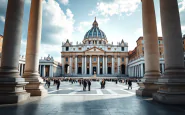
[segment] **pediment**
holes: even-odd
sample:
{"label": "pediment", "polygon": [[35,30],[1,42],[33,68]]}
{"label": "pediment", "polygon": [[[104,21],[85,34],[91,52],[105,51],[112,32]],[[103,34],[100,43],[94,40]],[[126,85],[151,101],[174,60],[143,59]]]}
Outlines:
{"label": "pediment", "polygon": [[87,53],[96,53],[94,52],[100,53],[104,53],[104,50],[101,49],[96,47],[93,47],[85,51]]}

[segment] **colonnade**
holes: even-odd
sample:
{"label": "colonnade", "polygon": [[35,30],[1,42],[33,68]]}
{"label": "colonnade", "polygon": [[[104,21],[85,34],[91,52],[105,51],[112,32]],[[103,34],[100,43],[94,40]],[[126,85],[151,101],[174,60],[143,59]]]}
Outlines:
{"label": "colonnade", "polygon": [[128,68],[128,75],[132,77],[143,77],[144,75],[144,63],[142,63],[140,64],[135,66],[129,67]]}
{"label": "colonnade", "polygon": [[[93,73],[93,68],[92,64],[93,62],[92,55],[84,55],[86,56],[82,56],[82,73],[80,74],[87,74],[87,63],[89,63],[90,67],[89,65],[90,68],[89,69],[89,75],[92,75]],[[102,61],[101,59],[102,65],[102,74],[108,74],[108,69],[107,71],[108,65],[107,67],[108,62],[107,64],[108,61],[107,61],[108,56],[98,55],[96,56],[97,64],[95,67],[97,67],[96,71],[96,75],[97,73],[99,76],[100,72],[100,57],[102,57]],[[117,57],[117,60],[114,59],[114,56],[111,56],[111,73],[112,75],[116,74],[120,74],[120,56]],[[76,56],[75,59],[75,74],[79,74],[78,71],[78,56]],[[69,63],[66,64],[69,64],[69,72],[70,72],[69,74],[73,73],[72,72],[72,56],[69,56],[69,61],[70,59]],[[65,56],[62,56],[62,63],[64,64],[62,69],[62,73],[65,74],[65,66],[64,62]],[[117,64],[117,72],[114,71],[115,67],[114,66],[116,60]],[[87,57],[89,57],[89,61],[87,62]]]}
{"label": "colonnade", "polygon": [[146,96],[153,96],[153,99],[160,102],[170,104],[185,104],[185,74],[184,61],[183,50],[182,37],[179,12],[178,4],[178,0],[160,0],[161,23],[162,25],[162,32],[164,40],[164,49],[165,69],[164,74],[160,75],[159,66],[158,50],[156,20],[153,0],[142,0],[142,4],[143,26],[143,32],[145,44],[144,48],[145,56],[144,54],[145,60],[145,73],[144,77],[139,85],[140,87],[136,92],[137,95]]}
{"label": "colonnade", "polygon": [[1,89],[0,96],[0,103],[17,103],[23,101],[28,100],[30,96],[44,96],[48,93],[47,92],[43,86],[43,81],[38,72],[39,58],[38,59],[39,53],[39,49],[41,37],[42,17],[42,0],[32,0],[31,2],[30,17],[29,23],[28,36],[26,54],[26,65],[24,73],[22,78],[19,74],[18,67],[20,50],[22,34],[23,12],[24,14],[24,0],[8,0],[5,23],[4,34],[1,63],[0,74],[0,85]]}

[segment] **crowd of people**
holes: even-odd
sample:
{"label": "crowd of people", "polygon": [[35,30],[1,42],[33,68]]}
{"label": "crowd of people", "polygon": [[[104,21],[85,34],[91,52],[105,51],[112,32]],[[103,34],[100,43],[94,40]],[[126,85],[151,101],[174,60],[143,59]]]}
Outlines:
{"label": "crowd of people", "polygon": [[101,78],[97,79],[99,78],[93,79],[88,79],[78,78],[80,79],[74,78],[43,78],[45,82],[45,87],[46,85],[49,89],[50,88],[51,82],[52,81],[53,81],[53,85],[56,85],[57,90],[59,90],[61,82],[70,82],[71,84],[78,83],[79,83],[80,86],[82,86],[83,91],[86,91],[87,86],[88,87],[88,91],[92,90],[91,89],[91,83],[92,81],[96,82],[100,82],[100,88],[103,89],[105,88],[106,82],[106,81],[111,82],[115,82],[115,84],[122,83],[124,84],[125,82],[125,85],[128,85],[128,90],[131,89],[132,89],[132,82],[140,82],[140,80],[138,79],[133,79],[129,78],[125,79],[114,79],[116,78],[110,79],[112,78],[108,79],[107,78],[105,79],[99,79]]}

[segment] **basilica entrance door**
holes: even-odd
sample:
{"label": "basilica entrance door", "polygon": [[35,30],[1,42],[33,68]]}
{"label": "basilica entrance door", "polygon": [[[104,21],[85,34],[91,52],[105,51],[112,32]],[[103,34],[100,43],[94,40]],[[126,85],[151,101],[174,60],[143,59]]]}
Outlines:
{"label": "basilica entrance door", "polygon": [[87,74],[89,74],[89,68],[87,68]]}
{"label": "basilica entrance door", "polygon": [[108,67],[108,74],[111,74],[111,67]]}
{"label": "basilica entrance door", "polygon": [[68,71],[68,66],[70,65],[66,64],[65,65],[65,74],[67,74],[69,70]]}
{"label": "basilica entrance door", "polygon": [[93,71],[92,72],[94,76],[94,72],[98,73],[96,71],[96,67],[93,67]]}
{"label": "basilica entrance door", "polygon": [[121,65],[121,68],[122,74],[125,74],[125,65],[123,65],[125,64]]}
{"label": "basilica entrance door", "polygon": [[78,74],[82,74],[82,70],[81,67],[78,67]]}
{"label": "basilica entrance door", "polygon": [[100,68],[100,74],[103,74],[103,70],[104,69]]}

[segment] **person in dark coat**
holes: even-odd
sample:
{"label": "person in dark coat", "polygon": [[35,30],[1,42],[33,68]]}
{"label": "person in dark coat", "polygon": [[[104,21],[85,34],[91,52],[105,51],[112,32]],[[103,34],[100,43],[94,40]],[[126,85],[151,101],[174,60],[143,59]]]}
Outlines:
{"label": "person in dark coat", "polygon": [[57,90],[59,90],[60,84],[60,80],[57,80],[56,82],[57,86]]}
{"label": "person in dark coat", "polygon": [[129,78],[128,83],[128,89],[131,88],[132,90],[132,82]]}
{"label": "person in dark coat", "polygon": [[103,79],[101,83],[101,89],[104,89],[105,87],[105,80]]}
{"label": "person in dark coat", "polygon": [[89,81],[88,79],[88,91],[90,91],[91,83],[90,79]]}
{"label": "person in dark coat", "polygon": [[116,82],[117,85],[118,80],[116,79],[115,83]]}
{"label": "person in dark coat", "polygon": [[85,80],[83,80],[83,91],[85,91],[87,86],[87,81]]}
{"label": "person in dark coat", "polygon": [[48,80],[47,85],[48,83],[48,88],[50,88],[50,80]]}

